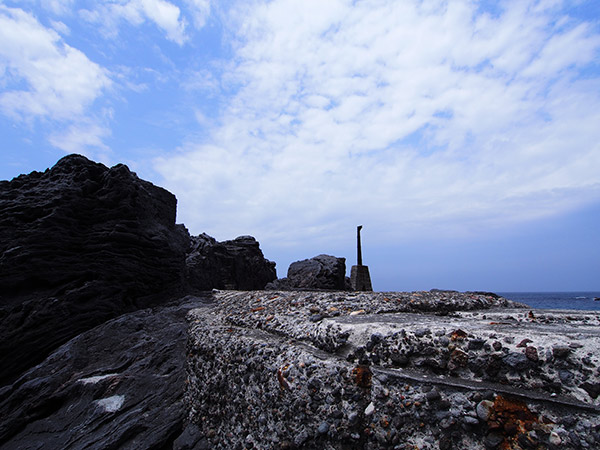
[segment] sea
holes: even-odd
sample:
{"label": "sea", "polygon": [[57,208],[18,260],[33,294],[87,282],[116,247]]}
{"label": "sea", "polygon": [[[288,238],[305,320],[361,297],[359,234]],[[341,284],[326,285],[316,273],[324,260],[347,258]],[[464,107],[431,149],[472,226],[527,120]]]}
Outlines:
{"label": "sea", "polygon": [[580,310],[600,310],[600,300],[595,300],[595,298],[600,298],[600,291],[593,291],[591,292],[498,292],[497,294],[508,299],[526,304],[532,308],[539,309],[557,309]]}

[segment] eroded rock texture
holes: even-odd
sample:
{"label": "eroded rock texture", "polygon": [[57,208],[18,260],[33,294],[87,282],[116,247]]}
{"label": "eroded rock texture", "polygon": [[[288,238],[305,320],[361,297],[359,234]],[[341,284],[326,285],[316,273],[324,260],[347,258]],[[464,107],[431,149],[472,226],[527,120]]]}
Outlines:
{"label": "eroded rock texture", "polygon": [[288,267],[287,277],[275,281],[267,285],[267,289],[278,290],[315,289],[334,290],[345,290],[349,288],[349,282],[345,275],[346,271],[345,258],[322,254],[309,259],[294,262]]}
{"label": "eroded rock texture", "polygon": [[177,198],[167,191],[139,178],[124,165],[108,168],[78,155],[71,155],[62,159],[52,168],[42,173],[37,172],[0,182],[0,351],[1,356],[0,385],[12,380],[22,371],[41,361],[50,351],[74,336],[120,314],[159,302],[181,291],[189,238],[184,228],[175,224]]}
{"label": "eroded rock texture", "polygon": [[191,238],[191,246],[186,259],[188,284],[192,289],[201,290],[206,290],[214,288],[221,289],[255,290],[264,288],[266,284],[276,279],[275,263],[265,259],[257,241],[251,236],[242,236],[235,239],[222,242],[218,242],[206,233]]}
{"label": "eroded rock texture", "polygon": [[0,447],[4,449],[85,449],[157,449],[170,448],[177,437],[181,435],[186,411],[183,401],[185,381],[185,346],[187,338],[186,312],[195,307],[202,307],[209,298],[188,296],[168,306],[143,310],[123,315],[74,338],[53,352],[41,364],[30,370],[12,384],[0,390]]}

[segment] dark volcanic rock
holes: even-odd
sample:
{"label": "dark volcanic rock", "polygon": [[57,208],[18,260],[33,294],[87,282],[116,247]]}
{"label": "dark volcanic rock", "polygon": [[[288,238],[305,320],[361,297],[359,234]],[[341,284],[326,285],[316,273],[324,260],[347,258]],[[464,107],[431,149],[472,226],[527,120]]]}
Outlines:
{"label": "dark volcanic rock", "polygon": [[252,236],[242,236],[230,241],[219,242],[205,233],[191,238],[191,247],[186,259],[187,271],[187,280],[190,287],[197,290],[206,290],[214,288],[221,289],[256,290],[264,288],[266,284],[276,279],[275,263],[265,259],[257,241]]}
{"label": "dark volcanic rock", "polygon": [[165,300],[165,292],[175,296],[182,288],[186,251],[189,246],[189,237],[184,227],[175,225],[176,198],[167,191],[139,178],[124,165],[109,168],[78,155],[71,155],[62,159],[51,169],[0,182],[0,356],[0,386],[13,380],[24,370],[41,361],[49,352],[76,335],[120,314]]}
{"label": "dark volcanic rock", "polygon": [[293,290],[294,289],[315,289],[338,290],[347,290],[345,271],[346,273],[345,258],[340,258],[328,255],[319,255],[309,259],[295,262],[290,265],[288,269],[287,277],[276,281],[267,285],[267,289]]}
{"label": "dark volcanic rock", "polygon": [[170,448],[184,429],[185,408],[182,401],[185,383],[186,314],[192,307],[201,307],[209,298],[187,297],[170,306],[143,310],[121,316],[76,337],[57,349],[41,364],[30,370],[11,385],[0,390],[0,446],[4,449],[48,448],[57,449],[110,448],[131,449]]}

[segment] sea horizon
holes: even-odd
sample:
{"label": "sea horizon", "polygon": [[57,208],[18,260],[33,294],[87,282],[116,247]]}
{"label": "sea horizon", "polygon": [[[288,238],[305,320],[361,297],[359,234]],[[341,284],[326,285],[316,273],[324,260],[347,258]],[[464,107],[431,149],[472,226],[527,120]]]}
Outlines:
{"label": "sea horizon", "polygon": [[497,294],[508,299],[525,304],[535,309],[552,309],[575,310],[583,310],[600,311],[600,301],[593,300],[600,297],[600,291],[501,291],[497,292]]}

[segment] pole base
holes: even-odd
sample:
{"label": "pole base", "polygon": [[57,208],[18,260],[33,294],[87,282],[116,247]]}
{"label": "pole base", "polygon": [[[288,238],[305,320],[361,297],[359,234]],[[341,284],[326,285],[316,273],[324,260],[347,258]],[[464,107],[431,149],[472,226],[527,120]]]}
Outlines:
{"label": "pole base", "polygon": [[351,289],[355,291],[373,291],[369,271],[368,266],[359,265],[351,266],[351,272],[350,281]]}

